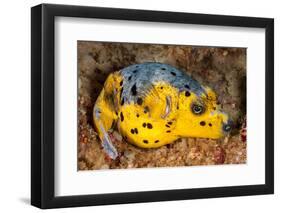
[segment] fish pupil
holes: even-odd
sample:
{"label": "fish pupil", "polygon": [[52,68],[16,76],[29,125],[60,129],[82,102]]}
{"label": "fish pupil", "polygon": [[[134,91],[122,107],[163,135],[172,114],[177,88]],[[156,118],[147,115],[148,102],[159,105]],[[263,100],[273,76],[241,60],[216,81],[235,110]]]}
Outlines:
{"label": "fish pupil", "polygon": [[195,114],[201,114],[203,111],[203,107],[199,105],[193,105],[192,110]]}

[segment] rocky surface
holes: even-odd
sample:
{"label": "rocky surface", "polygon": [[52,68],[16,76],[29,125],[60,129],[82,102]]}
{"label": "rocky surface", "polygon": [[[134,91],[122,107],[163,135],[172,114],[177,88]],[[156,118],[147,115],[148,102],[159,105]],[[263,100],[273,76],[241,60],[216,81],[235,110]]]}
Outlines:
{"label": "rocky surface", "polygon": [[[246,49],[242,48],[220,48],[165,45],[137,44],[92,42],[78,41],[78,85],[79,89],[78,106],[79,123],[78,130],[79,135],[78,146],[78,166],[79,170],[84,170],[118,168],[129,168],[152,167],[177,166],[209,165],[220,164],[237,164],[246,162],[246,88]],[[169,64],[189,73],[195,79],[204,85],[211,87],[217,94],[223,110],[228,113],[234,121],[235,125],[231,135],[223,139],[216,140],[193,138],[183,138],[172,144],[156,149],[142,149],[129,144],[122,140],[122,136],[117,132],[113,132],[112,137],[120,155],[117,159],[113,161],[106,156],[102,149],[99,138],[93,127],[92,114],[92,110],[96,99],[109,73],[130,65],[136,63],[149,62],[147,61],[165,63]]]}

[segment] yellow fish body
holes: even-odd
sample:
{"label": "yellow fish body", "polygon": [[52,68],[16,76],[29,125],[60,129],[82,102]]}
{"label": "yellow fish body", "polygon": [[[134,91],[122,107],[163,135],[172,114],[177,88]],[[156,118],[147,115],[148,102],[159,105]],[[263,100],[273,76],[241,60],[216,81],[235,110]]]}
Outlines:
{"label": "yellow fish body", "polygon": [[104,149],[113,160],[118,156],[118,154],[109,137],[109,131],[113,126],[117,125],[120,134],[130,143],[143,148],[156,148],[171,143],[180,137],[221,138],[231,130],[231,122],[226,114],[220,111],[217,102],[216,94],[210,88],[201,86],[200,84],[185,73],[169,65],[160,63],[144,63],[142,64],[135,64],[109,75],[99,96],[96,101],[93,111],[93,119]]}

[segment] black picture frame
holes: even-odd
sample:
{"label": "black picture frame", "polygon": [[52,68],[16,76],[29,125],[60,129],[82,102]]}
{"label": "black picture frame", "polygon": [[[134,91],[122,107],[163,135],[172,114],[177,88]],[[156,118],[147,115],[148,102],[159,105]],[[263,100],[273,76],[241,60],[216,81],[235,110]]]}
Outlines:
{"label": "black picture frame", "polygon": [[[123,9],[119,9],[96,7],[74,6],[46,4],[42,4],[31,8],[31,125],[31,204],[43,209],[50,208],[70,207],[112,204],[164,201],[174,200],[223,197],[268,194],[274,193],[274,19],[266,18],[231,16],[185,13],[157,11]],[[55,93],[54,80],[55,76],[54,61],[55,57],[54,50],[54,21],[57,16],[69,17],[92,18],[154,22],[158,22],[192,24],[257,28],[264,28],[266,33],[265,63],[266,107],[266,111],[265,164],[265,184],[258,185],[232,186],[208,188],[153,191],[122,193],[63,196],[57,197],[54,195],[55,183],[54,158],[55,110],[54,106],[55,102],[54,97]]]}

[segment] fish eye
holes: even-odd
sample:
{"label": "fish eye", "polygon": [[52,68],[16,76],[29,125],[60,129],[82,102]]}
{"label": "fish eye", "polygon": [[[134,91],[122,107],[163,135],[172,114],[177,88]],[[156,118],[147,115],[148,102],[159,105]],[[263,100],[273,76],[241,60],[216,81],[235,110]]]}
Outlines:
{"label": "fish eye", "polygon": [[204,111],[204,107],[202,105],[194,104],[192,106],[192,112],[195,114],[199,115],[203,113]]}

